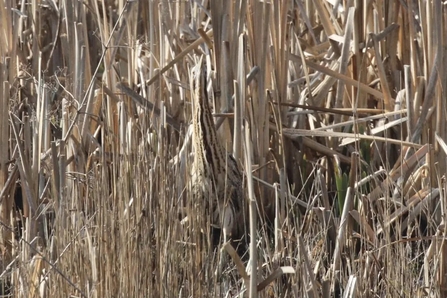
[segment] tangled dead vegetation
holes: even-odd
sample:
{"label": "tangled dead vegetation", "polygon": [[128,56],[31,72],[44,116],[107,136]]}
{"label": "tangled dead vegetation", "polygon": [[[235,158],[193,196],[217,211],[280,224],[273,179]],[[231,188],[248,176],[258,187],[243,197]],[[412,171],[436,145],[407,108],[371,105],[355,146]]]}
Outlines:
{"label": "tangled dead vegetation", "polygon": [[[445,184],[447,140],[444,92],[447,88],[444,51],[445,7],[443,1],[256,1],[142,1],[5,1],[0,7],[0,279],[1,295],[13,297],[232,297],[244,295],[251,297],[342,297],[445,297]],[[193,131],[194,99],[190,89],[191,71],[202,56],[209,71],[207,90],[210,113],[207,122],[216,128],[215,137],[231,159],[230,169],[237,169],[245,209],[243,219],[232,220],[232,226],[241,224],[247,245],[241,252],[221,239],[214,242],[212,228],[231,228],[206,208],[190,205],[197,162]],[[218,161],[226,175],[213,175],[211,191],[236,185],[228,177],[228,159],[224,153]],[[221,254],[230,257],[220,275],[215,275]]]}

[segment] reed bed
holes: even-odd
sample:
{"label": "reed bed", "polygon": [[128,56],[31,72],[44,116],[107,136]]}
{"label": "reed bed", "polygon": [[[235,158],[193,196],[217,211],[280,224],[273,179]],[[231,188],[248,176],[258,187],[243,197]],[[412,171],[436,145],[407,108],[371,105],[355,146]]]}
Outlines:
{"label": "reed bed", "polygon": [[[337,0],[255,1],[14,1],[4,0],[0,6],[0,282],[2,297],[447,297],[447,261],[445,213],[447,110],[443,90],[447,90],[446,61],[446,10],[444,1],[341,1]],[[191,141],[191,67],[203,55],[213,83],[208,89],[221,141],[243,168],[247,217],[244,223],[250,243],[242,252],[224,244],[221,249],[231,254],[222,276],[214,275],[219,262],[218,250],[211,247],[209,214],[189,203],[195,199],[190,195]]]}

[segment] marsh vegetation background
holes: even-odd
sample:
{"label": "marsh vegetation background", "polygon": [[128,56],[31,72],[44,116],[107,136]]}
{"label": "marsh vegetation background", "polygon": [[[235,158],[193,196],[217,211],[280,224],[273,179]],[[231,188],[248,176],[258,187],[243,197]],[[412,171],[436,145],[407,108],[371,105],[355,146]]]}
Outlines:
{"label": "marsh vegetation background", "polygon": [[[132,1],[2,0],[0,8],[0,275],[3,296],[17,297],[235,297],[239,295],[265,297],[446,297],[447,252],[445,244],[446,139],[447,41],[446,5],[440,0],[365,1],[361,0],[227,1]],[[225,272],[225,286],[214,274],[218,256],[208,246],[209,225],[203,225],[204,211],[188,207],[191,154],[190,132],[191,114],[190,71],[199,57],[204,55],[213,83],[209,90],[222,144],[234,153],[244,172],[245,198],[256,200],[256,235],[251,235],[258,257],[248,274],[257,277],[249,294],[250,280],[244,268],[236,267],[237,257],[231,258]],[[253,249],[242,261],[255,256]],[[187,224],[181,221],[189,213]]]}

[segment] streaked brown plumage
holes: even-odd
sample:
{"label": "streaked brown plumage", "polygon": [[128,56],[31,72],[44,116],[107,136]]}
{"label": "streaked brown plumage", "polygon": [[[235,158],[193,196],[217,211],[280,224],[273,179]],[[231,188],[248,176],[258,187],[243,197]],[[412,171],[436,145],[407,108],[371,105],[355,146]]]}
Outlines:
{"label": "streaked brown plumage", "polygon": [[235,159],[229,154],[225,150],[218,139],[208,100],[206,89],[206,72],[203,70],[201,58],[199,64],[195,66],[192,73],[193,79],[193,136],[194,160],[192,174],[192,188],[194,200],[203,200],[212,213],[212,219],[213,223],[221,228],[225,243],[231,237],[236,237],[240,236],[241,223],[236,223],[241,217],[243,199],[242,180],[242,174]]}

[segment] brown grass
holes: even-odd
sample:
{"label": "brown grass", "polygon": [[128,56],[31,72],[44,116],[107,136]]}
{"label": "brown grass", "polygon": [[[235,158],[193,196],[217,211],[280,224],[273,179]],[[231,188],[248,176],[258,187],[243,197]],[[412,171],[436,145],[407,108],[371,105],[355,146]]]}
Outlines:
{"label": "brown grass", "polygon": [[[0,8],[0,265],[1,294],[17,297],[230,297],[239,295],[249,297],[446,297],[447,255],[444,239],[447,119],[445,96],[447,77],[444,73],[447,20],[443,1],[372,1],[121,1],[108,1],[4,1]],[[233,255],[221,279],[215,276],[219,253],[211,249],[209,215],[185,204],[189,196],[191,96],[189,85],[190,71],[199,55],[205,55],[208,67],[213,70],[214,110],[222,142],[244,168],[246,201],[250,208],[250,254],[238,257],[228,244],[222,247]],[[180,222],[188,214],[188,222]]]}

